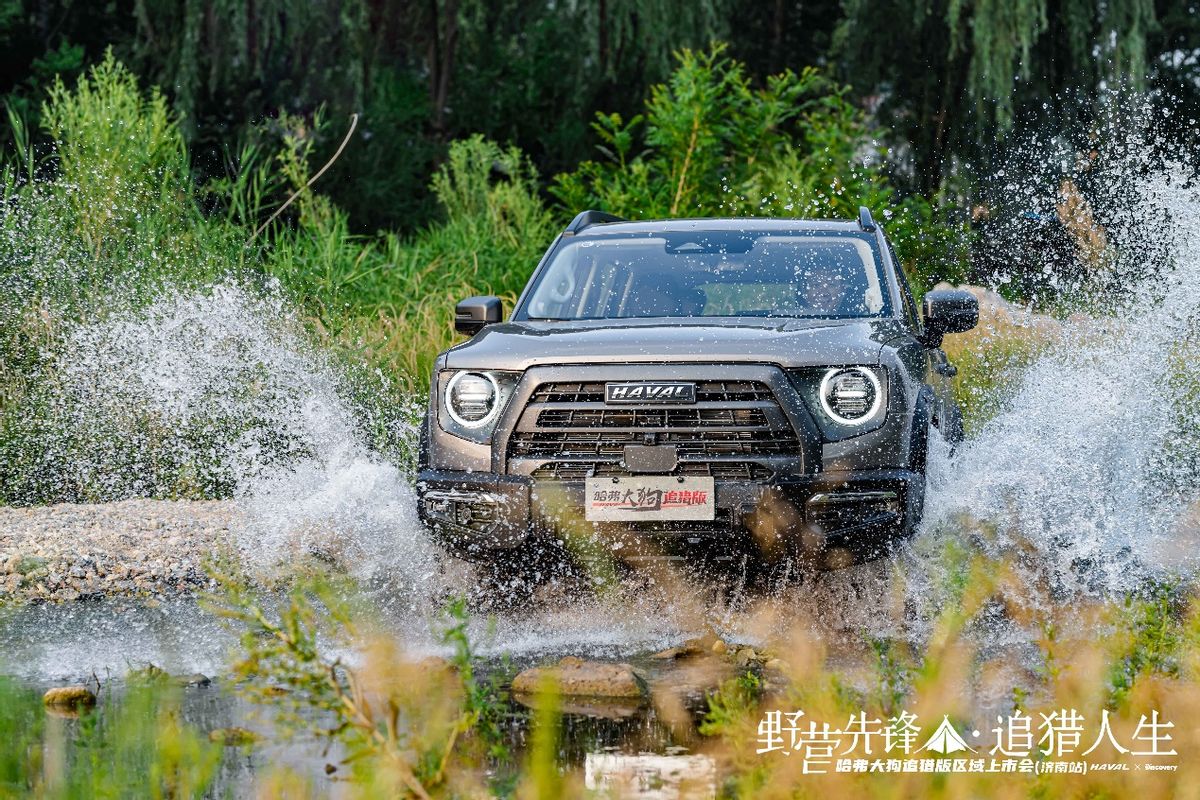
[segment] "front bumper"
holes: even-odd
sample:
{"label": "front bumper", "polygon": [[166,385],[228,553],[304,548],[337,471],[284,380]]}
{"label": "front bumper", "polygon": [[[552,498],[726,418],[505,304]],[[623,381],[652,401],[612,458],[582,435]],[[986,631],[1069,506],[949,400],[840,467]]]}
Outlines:
{"label": "front bumper", "polygon": [[599,524],[584,521],[584,483],[576,482],[538,481],[528,477],[425,469],[417,475],[418,515],[454,553],[469,558],[517,547],[530,537],[571,532],[600,536],[633,533],[665,545],[749,544],[770,555],[801,545],[809,549],[840,547],[867,552],[895,537],[906,534],[920,517],[924,494],[924,475],[906,469],[830,471],[816,475],[778,476],[767,481],[716,481],[716,514],[714,521]]}

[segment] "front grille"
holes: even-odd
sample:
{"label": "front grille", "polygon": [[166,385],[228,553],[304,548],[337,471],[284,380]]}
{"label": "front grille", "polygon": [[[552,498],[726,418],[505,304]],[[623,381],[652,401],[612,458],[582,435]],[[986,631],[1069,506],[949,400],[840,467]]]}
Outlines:
{"label": "front grille", "polygon": [[[510,457],[549,458],[595,456],[622,456],[626,444],[640,444],[646,442],[641,431],[595,429],[591,430],[513,432],[509,444]],[[703,430],[683,431],[667,430],[659,432],[654,444],[675,445],[680,456],[788,455],[797,453],[798,443],[793,434],[767,430]]]}
{"label": "front grille", "polygon": [[[746,402],[763,401],[774,402],[773,394],[767,385],[754,381],[704,381],[696,383],[696,399],[698,403],[711,402]],[[555,382],[540,384],[531,398],[531,403],[605,403],[605,382]]]}
{"label": "front grille", "polygon": [[[709,477],[722,480],[766,480],[772,476],[773,470],[763,465],[751,462],[723,461],[683,461],[670,475]],[[589,477],[627,477],[632,474],[617,462],[569,461],[554,461],[537,468],[532,474],[534,478],[565,481],[581,481]]]}
{"label": "front grille", "polygon": [[683,427],[694,428],[710,426],[743,426],[764,427],[768,424],[763,410],[758,408],[657,408],[616,409],[549,409],[539,412],[537,424],[539,428],[595,427],[610,428],[672,428]]}
{"label": "front grille", "polygon": [[578,481],[590,476],[629,475],[620,463],[627,445],[673,446],[680,462],[671,475],[701,475],[730,480],[763,480],[774,474],[774,464],[762,464],[755,459],[800,458],[800,443],[771,389],[764,382],[744,381],[697,381],[695,403],[684,405],[653,404],[613,407],[604,404],[605,382],[553,382],[537,386],[508,441],[507,458],[550,462],[535,466],[533,476],[553,480]]}

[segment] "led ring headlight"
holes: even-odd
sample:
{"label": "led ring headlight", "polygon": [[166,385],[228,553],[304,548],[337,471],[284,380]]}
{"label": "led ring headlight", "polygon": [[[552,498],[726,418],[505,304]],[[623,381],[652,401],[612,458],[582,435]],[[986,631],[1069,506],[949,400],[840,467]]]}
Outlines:
{"label": "led ring headlight", "polygon": [[835,422],[849,426],[861,425],[874,417],[878,411],[883,399],[883,393],[879,379],[873,370],[861,367],[836,367],[828,370],[821,382],[819,392],[822,409]]}
{"label": "led ring headlight", "polygon": [[494,377],[486,373],[476,372],[459,372],[450,379],[445,389],[445,409],[453,421],[464,428],[478,428],[487,425],[499,411],[500,388]]}

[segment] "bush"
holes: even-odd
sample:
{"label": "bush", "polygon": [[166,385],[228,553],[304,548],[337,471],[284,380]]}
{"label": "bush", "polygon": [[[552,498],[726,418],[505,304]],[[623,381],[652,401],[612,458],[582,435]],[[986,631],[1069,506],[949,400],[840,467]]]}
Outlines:
{"label": "bush", "polygon": [[966,257],[963,228],[940,223],[934,209],[921,198],[898,199],[885,172],[880,147],[871,140],[865,116],[846,99],[846,91],[813,68],[771,76],[764,87],[753,88],[742,64],[726,56],[723,45],[705,52],[679,51],[678,66],[667,83],[653,87],[643,114],[626,121],[616,114],[599,114],[594,125],[604,160],[583,162],[575,171],[556,176],[551,192],[569,212],[593,207],[631,218],[691,216],[756,216],[856,218],[860,204],[889,220],[889,227],[907,269],[923,284],[962,276]]}
{"label": "bush", "polygon": [[405,391],[423,391],[436,354],[454,342],[453,307],[456,301],[472,294],[497,294],[511,304],[556,232],[552,216],[538,196],[537,173],[521,153],[476,136],[451,144],[446,162],[433,177],[432,188],[447,220],[407,238],[391,234],[367,240],[351,236],[346,215],[331,205],[319,213],[302,212],[299,226],[281,233],[265,256],[265,268],[293,290],[301,303],[318,317],[322,329],[343,348],[382,368]]}

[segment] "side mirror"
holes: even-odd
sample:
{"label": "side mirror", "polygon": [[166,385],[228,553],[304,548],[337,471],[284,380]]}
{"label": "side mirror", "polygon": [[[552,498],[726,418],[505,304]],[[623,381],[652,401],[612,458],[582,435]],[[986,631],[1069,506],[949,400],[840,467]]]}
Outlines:
{"label": "side mirror", "polygon": [[502,301],[494,296],[475,296],[464,299],[456,305],[454,323],[455,331],[469,336],[473,335],[487,325],[500,322],[503,315]]}
{"label": "side mirror", "polygon": [[973,329],[978,323],[979,311],[977,298],[969,292],[959,289],[937,289],[925,294],[923,300],[924,343],[929,347],[940,346],[944,334],[964,332]]}

